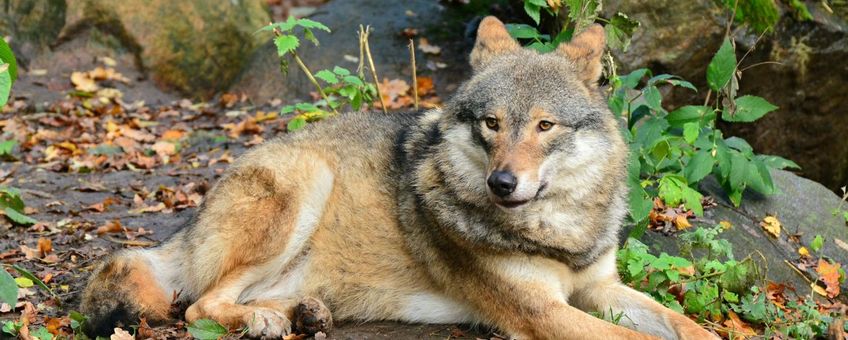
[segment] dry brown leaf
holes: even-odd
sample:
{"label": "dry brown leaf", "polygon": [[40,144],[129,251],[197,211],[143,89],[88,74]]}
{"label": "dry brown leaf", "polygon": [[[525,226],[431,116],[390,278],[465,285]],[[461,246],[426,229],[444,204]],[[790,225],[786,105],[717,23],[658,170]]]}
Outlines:
{"label": "dry brown leaf", "polygon": [[47,238],[42,237],[38,239],[37,244],[37,248],[39,253],[39,257],[43,258],[44,257],[51,253],[53,249],[51,240]]}
{"label": "dry brown leaf", "polygon": [[838,295],[840,291],[839,280],[840,275],[839,271],[841,264],[837,263],[831,264],[830,262],[820,258],[816,270],[819,275],[819,279],[825,284],[827,296],[832,299]]}
{"label": "dry brown leaf", "polygon": [[426,76],[419,76],[416,81],[418,93],[419,96],[424,96],[432,93],[434,89],[434,85],[432,77]]}
{"label": "dry brown leaf", "polygon": [[776,217],[772,216],[766,216],[760,224],[761,226],[767,233],[776,238],[780,237],[781,227],[781,223]]}
{"label": "dry brown leaf", "polygon": [[106,222],[103,226],[97,228],[96,231],[97,234],[100,235],[108,233],[120,232],[124,230],[123,229],[122,225],[119,220],[114,220]]}
{"label": "dry brown leaf", "polygon": [[162,139],[165,140],[171,141],[176,140],[178,140],[183,137],[184,133],[183,131],[177,130],[166,130],[162,135]]}
{"label": "dry brown leaf", "polygon": [[732,311],[728,311],[728,319],[724,321],[724,325],[729,328],[729,334],[727,334],[728,337],[735,340],[738,339],[745,339],[749,337],[757,336],[757,332],[746,323],[740,319],[736,313]]}

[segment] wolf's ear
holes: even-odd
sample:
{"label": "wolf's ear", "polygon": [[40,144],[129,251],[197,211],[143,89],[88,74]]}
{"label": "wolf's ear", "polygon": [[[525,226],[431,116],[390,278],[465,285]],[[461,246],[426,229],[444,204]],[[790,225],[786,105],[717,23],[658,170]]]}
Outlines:
{"label": "wolf's ear", "polygon": [[602,69],[601,59],[605,45],[605,35],[603,27],[597,24],[594,24],[572,38],[570,42],[566,44],[562,44],[558,47],[557,52],[567,57],[575,64],[578,76],[589,88],[593,88],[597,87],[597,82],[601,75]]}
{"label": "wolf's ear", "polygon": [[477,37],[475,45],[470,55],[470,64],[475,69],[479,69],[489,62],[497,55],[513,51],[520,49],[520,45],[510,36],[506,28],[502,22],[493,16],[486,16],[480,23],[477,33]]}

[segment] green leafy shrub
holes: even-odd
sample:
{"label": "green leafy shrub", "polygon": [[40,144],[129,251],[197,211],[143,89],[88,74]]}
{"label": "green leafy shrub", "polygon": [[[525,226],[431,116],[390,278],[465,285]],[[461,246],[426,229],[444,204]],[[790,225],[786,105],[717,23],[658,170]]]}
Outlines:
{"label": "green leafy shrub", "polygon": [[[275,33],[274,41],[281,61],[283,71],[287,69],[288,62],[286,58],[290,56],[294,60],[316,88],[322,99],[312,103],[299,103],[282,107],[281,114],[299,113],[286,125],[289,131],[301,129],[309,122],[317,121],[337,113],[339,109],[347,105],[353,110],[360,110],[364,104],[372,102],[378,95],[376,85],[365,81],[364,68],[360,65],[358,74],[352,74],[350,70],[336,65],[332,70],[320,70],[313,74],[296,52],[301,43],[296,31],[298,27],[302,32],[303,37],[318,47],[319,43],[312,30],[322,30],[330,33],[329,28],[322,23],[308,19],[297,19],[290,17],[284,22],[274,23],[264,27],[259,31],[271,31]],[[322,81],[324,85],[319,84],[318,80]],[[364,60],[362,55],[359,60]]]}
{"label": "green leafy shrub", "polygon": [[[769,288],[761,284],[765,275],[762,269],[750,255],[743,260],[736,260],[730,242],[719,237],[724,227],[717,226],[709,228],[700,228],[681,234],[683,258],[662,253],[658,256],[652,254],[646,245],[633,238],[628,239],[624,247],[618,251],[617,264],[619,273],[623,282],[637,289],[645,292],[657,301],[670,308],[679,312],[697,316],[701,322],[727,320],[731,312],[762,330],[766,339],[778,332],[790,338],[809,339],[824,336],[834,316],[820,313],[816,304],[811,296],[791,298],[781,294],[780,298],[785,300],[785,309],[780,308],[768,298]],[[772,292],[773,299],[778,293]],[[777,290],[779,286],[771,288]]]}

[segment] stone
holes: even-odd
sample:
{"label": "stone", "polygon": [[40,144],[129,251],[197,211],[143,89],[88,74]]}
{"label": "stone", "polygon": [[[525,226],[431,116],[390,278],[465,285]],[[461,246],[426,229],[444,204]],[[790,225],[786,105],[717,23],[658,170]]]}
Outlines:
{"label": "stone", "polygon": [[22,59],[40,67],[53,69],[56,64],[67,66],[74,70],[86,70],[91,67],[91,59],[104,56],[119,60],[126,59],[142,79],[149,77],[162,89],[179,93],[191,97],[208,98],[228,87],[242,69],[246,61],[263,40],[255,32],[271,20],[262,0],[207,1],[203,0],[169,1],[165,0],[130,0],[120,1],[98,0],[22,0],[15,2],[9,11],[0,15],[0,32],[11,35],[13,48]]}

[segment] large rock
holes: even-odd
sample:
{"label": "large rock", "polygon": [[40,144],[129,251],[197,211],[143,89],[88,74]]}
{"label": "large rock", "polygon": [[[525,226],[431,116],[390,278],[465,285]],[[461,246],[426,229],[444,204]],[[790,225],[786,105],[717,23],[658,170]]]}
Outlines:
{"label": "large rock", "polygon": [[[844,136],[848,128],[848,120],[844,119],[843,90],[848,84],[848,50],[848,27],[843,16],[830,14],[817,3],[807,2],[813,17],[812,21],[798,21],[793,12],[782,9],[782,16],[773,33],[766,34],[742,63],[741,68],[768,61],[775,61],[779,63],[762,64],[743,71],[739,93],[760,95],[781,108],[753,124],[737,124],[722,126],[730,134],[746,138],[760,153],[775,154],[794,160],[802,166],[802,174],[824,184],[834,191],[848,183],[848,139]],[[705,90],[705,68],[721,43],[728,14],[713,1],[707,0],[692,1],[650,0],[631,1],[611,0],[605,2],[605,16],[620,11],[640,21],[642,26],[635,35],[629,51],[615,55],[626,71],[648,66],[656,72],[678,74]],[[696,94],[683,90],[675,90],[667,102],[673,106],[702,102],[706,91]],[[737,58],[741,58],[757,39],[756,33],[741,29],[737,35]]]}
{"label": "large rock", "polygon": [[228,87],[252,53],[261,44],[261,38],[253,33],[271,20],[262,0],[239,0],[225,1],[191,0],[174,1],[162,0],[126,0],[122,1],[100,0],[18,0],[0,16],[0,33],[11,36],[14,48],[21,58],[36,67],[64,73],[71,71],[83,71],[92,68],[91,61],[96,57],[107,56],[120,61],[125,60],[141,78],[151,77],[161,89],[174,90],[189,97],[208,97]]}
{"label": "large rock", "polygon": [[[763,196],[749,191],[745,193],[742,205],[738,208],[733,207],[717,182],[711,177],[702,182],[701,191],[715,198],[719,205],[706,211],[704,217],[695,221],[697,226],[714,226],[723,221],[731,222],[732,227],[721,234],[722,238],[729,240],[733,246],[735,256],[739,259],[751,255],[754,260],[762,263],[762,259],[766,259],[767,279],[771,281],[789,283],[797,289],[800,295],[809,293],[810,287],[807,280],[817,278],[816,274],[811,270],[804,272],[806,279],[797,271],[790,267],[790,263],[797,263],[800,257],[797,249],[801,246],[808,247],[816,235],[822,235],[825,240],[821,253],[843,264],[848,263],[848,249],[843,248],[848,240],[848,227],[841,216],[835,215],[831,212],[841,204],[840,198],[820,184],[785,171],[776,170],[771,173],[780,192],[769,196]],[[679,243],[676,238],[649,231],[642,240],[658,250],[673,254],[679,254]],[[782,231],[778,239],[768,235],[759,224],[767,215],[776,216],[782,224]],[[789,235],[800,235],[800,243],[792,242]],[[848,285],[843,284],[842,290],[848,289]]]}

